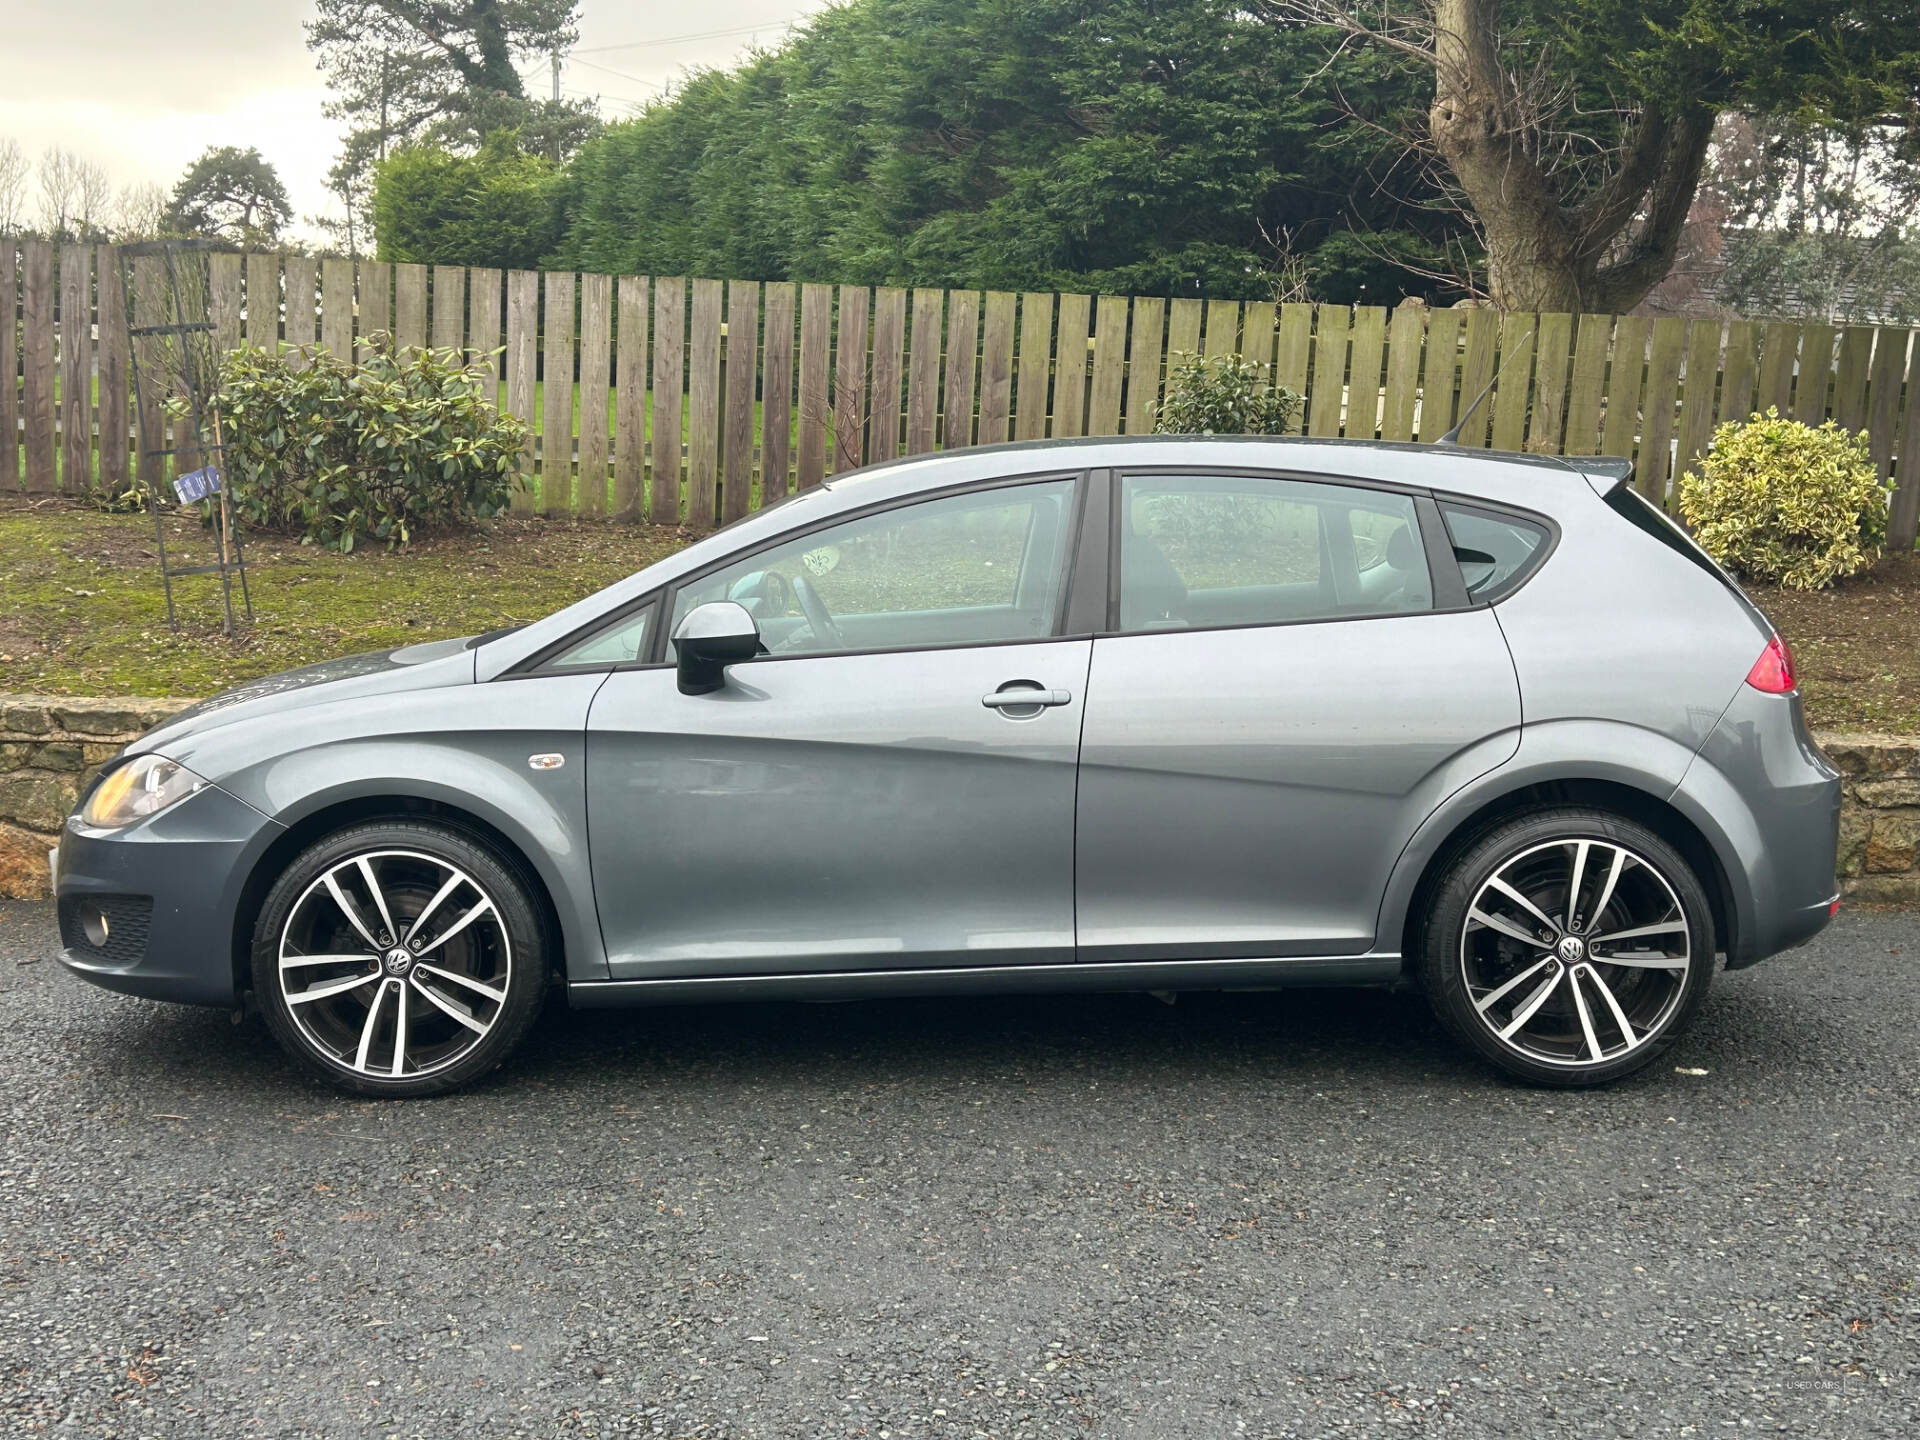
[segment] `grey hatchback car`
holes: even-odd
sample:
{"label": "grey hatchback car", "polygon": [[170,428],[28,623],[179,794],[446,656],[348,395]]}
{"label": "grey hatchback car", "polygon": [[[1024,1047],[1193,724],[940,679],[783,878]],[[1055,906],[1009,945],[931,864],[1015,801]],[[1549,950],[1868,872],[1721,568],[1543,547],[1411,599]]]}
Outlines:
{"label": "grey hatchback car", "polygon": [[228,690],[135,741],[82,798],[54,859],[64,964],[90,981],[137,996],[259,1010],[284,1048],[312,1072],[359,1094],[419,1097],[467,1084],[508,1057],[554,987],[575,1006],[1015,992],[1416,984],[1463,1043],[1515,1077],[1561,1087],[1612,1081],[1665,1054],[1700,1007],[1717,962],[1740,967],[1811,938],[1833,915],[1840,778],[1808,736],[1786,649],[1740,589],[1629,484],[1625,463],[1371,443],[1145,437],[977,448],[857,470],[778,503],[567,609],[525,627],[318,665]]}

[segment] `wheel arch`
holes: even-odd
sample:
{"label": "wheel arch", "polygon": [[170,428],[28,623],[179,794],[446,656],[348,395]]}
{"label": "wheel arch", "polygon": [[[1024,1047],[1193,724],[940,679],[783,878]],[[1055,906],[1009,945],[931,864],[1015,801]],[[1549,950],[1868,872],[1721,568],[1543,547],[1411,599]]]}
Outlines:
{"label": "wheel arch", "polygon": [[323,837],[350,826],[384,820],[431,821],[465,833],[486,846],[522,879],[541,916],[550,968],[564,979],[570,950],[568,928],[562,921],[551,880],[534,858],[530,845],[475,809],[440,797],[404,793],[359,793],[317,798],[297,816],[281,820],[284,827],[252,862],[232,909],[230,952],[236,996],[250,989],[253,932],[268,891],[297,855]]}
{"label": "wheel arch", "polygon": [[1404,974],[1411,974],[1429,896],[1451,862],[1490,827],[1534,809],[1579,804],[1610,811],[1642,823],[1673,845],[1697,875],[1710,900],[1717,950],[1738,955],[1749,910],[1738,844],[1720,829],[1721,822],[1680,788],[1694,755],[1671,739],[1629,727],[1592,722],[1529,727],[1515,760],[1455,793],[1428,818],[1406,845],[1385,890],[1378,931],[1382,944],[1399,942]]}

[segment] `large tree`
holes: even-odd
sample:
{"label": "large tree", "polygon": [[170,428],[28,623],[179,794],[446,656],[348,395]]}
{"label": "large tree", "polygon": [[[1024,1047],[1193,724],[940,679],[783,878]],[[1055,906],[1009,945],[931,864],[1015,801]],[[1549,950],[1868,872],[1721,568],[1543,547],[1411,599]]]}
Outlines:
{"label": "large tree", "polygon": [[307,40],[335,96],[327,112],[348,122],[350,131],[334,178],[341,183],[360,181],[397,143],[424,139],[471,151],[498,129],[517,129],[528,147],[558,155],[569,153],[598,126],[591,106],[529,97],[518,67],[573,45],[579,0],[316,0],[317,19],[307,24]]}
{"label": "large tree", "polygon": [[294,218],[291,203],[275,168],[254,148],[211,147],[189,166],[171,194],[163,224],[172,233],[223,239],[236,245],[255,248],[275,245],[282,228]]}
{"label": "large tree", "polygon": [[1274,294],[1277,273],[1303,279],[1325,298],[1391,301],[1430,286],[1398,262],[1440,269],[1450,240],[1471,237],[1414,176],[1392,173],[1399,152],[1391,137],[1423,86],[1390,56],[1343,56],[1324,75],[1327,35],[1276,32],[1235,0],[852,0],[819,14],[788,43],[734,71],[699,74],[669,99],[587,145],[566,175],[564,262],[589,268],[886,283],[1257,297]]}
{"label": "large tree", "polygon": [[1431,104],[1416,142],[1440,162],[1485,242],[1488,290],[1498,303],[1518,308],[1624,311],[1633,307],[1668,272],[1699,183],[1718,111],[1820,116],[1841,123],[1912,125],[1920,113],[1920,34],[1901,0],[1268,0],[1281,23],[1334,24],[1354,40],[1417,65],[1431,76]]}

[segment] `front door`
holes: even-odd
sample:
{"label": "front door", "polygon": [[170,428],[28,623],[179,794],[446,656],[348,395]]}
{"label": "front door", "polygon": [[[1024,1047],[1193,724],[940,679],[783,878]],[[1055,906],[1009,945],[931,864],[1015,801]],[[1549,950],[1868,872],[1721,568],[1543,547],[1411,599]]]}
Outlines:
{"label": "front door", "polygon": [[806,535],[738,559],[683,586],[671,602],[669,627],[700,603],[731,597],[755,612],[769,655],[732,666],[721,690],[683,696],[670,665],[616,671],[596,695],[588,723],[588,805],[596,899],[614,978],[1026,963],[1073,958],[1073,800],[1091,640],[1057,640],[1076,482],[1053,479],[917,502]]}
{"label": "front door", "polygon": [[1080,957],[1091,960],[1353,954],[1374,946],[1378,910],[1391,867],[1416,827],[1446,794],[1514,754],[1521,724],[1517,678],[1493,613],[1485,609],[1437,610],[1413,497],[1399,492],[1268,476],[1125,475],[1120,483],[1119,633],[1094,643],[1079,792],[1077,889]]}

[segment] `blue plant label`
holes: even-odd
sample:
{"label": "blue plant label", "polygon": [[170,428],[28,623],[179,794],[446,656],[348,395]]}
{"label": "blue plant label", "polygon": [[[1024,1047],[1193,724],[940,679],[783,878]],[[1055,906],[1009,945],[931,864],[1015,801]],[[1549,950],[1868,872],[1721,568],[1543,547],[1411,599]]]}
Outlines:
{"label": "blue plant label", "polygon": [[177,476],[172,484],[179,502],[184,505],[207,499],[221,490],[221,474],[217,468],[209,466]]}

